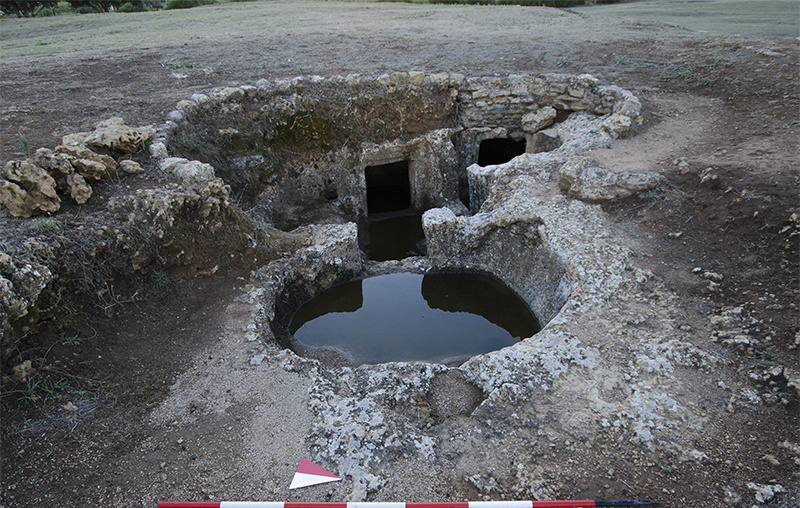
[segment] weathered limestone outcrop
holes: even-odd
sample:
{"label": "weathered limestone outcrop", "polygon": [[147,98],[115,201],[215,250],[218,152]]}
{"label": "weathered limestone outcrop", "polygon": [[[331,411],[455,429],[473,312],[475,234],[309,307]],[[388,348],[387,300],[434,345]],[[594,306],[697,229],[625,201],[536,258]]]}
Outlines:
{"label": "weathered limestone outcrop", "polygon": [[602,167],[599,162],[588,157],[571,159],[560,168],[558,183],[561,190],[570,196],[587,201],[603,201],[623,198],[655,188],[659,183],[663,182],[663,177],[657,173],[637,171],[611,171]]}
{"label": "weathered limestone outcrop", "polygon": [[0,203],[8,209],[11,214],[17,217],[28,217],[40,213],[49,213],[57,211],[60,207],[61,201],[56,190],[56,181],[43,169],[28,161],[11,161],[6,164],[0,172]]}
{"label": "weathered limestone outcrop", "polygon": [[79,174],[88,180],[95,181],[101,180],[110,176],[116,172],[117,165],[113,157],[95,152],[84,145],[59,145],[55,150],[56,154],[65,156]]}
{"label": "weathered limestone outcrop", "polygon": [[160,169],[166,173],[174,175],[181,181],[185,183],[203,181],[209,181],[215,179],[216,175],[213,167],[209,164],[196,161],[190,161],[186,159],[174,157],[168,157],[163,159],[159,163]]}
{"label": "weathered limestone outcrop", "polygon": [[[92,148],[112,153],[119,152],[131,153],[142,149],[155,133],[155,129],[151,126],[135,129],[125,126],[121,118],[112,118],[98,124],[93,133],[81,133],[65,136],[55,151],[42,147],[30,158],[25,161],[10,161],[3,170],[0,181],[0,204],[6,207],[14,216],[27,217],[41,213],[51,213],[60,210],[61,200],[57,193],[69,196],[79,204],[86,204],[93,192],[89,182],[95,182],[113,175],[117,170],[117,161],[110,155],[99,153]],[[134,161],[120,161],[120,166],[126,173],[137,174],[144,170]],[[50,179],[56,183],[51,184]]]}
{"label": "weathered limestone outcrop", "polygon": [[[69,226],[69,216],[40,219],[17,224],[17,230],[26,232],[28,240],[5,243],[12,248],[0,254],[0,359],[4,361],[13,350],[18,338],[10,331],[13,323],[31,326],[43,311],[39,298],[44,293],[49,302],[45,313],[56,310],[62,290],[60,276],[77,281],[93,297],[104,292],[100,289],[115,275],[148,270],[151,265],[185,266],[190,274],[214,270],[214,265],[209,266],[209,248],[215,252],[214,258],[221,259],[219,242],[231,253],[251,249],[268,250],[271,238],[254,238],[262,234],[248,219],[240,219],[231,226],[230,187],[216,176],[212,166],[198,161],[174,159],[163,175],[178,181],[140,189],[134,194],[118,194],[90,214],[97,228],[90,231],[82,224],[77,228]],[[8,162],[0,171],[0,202],[13,216],[22,218],[59,211],[62,197],[69,196],[79,204],[87,203],[93,192],[89,182],[97,182],[116,173],[119,167],[124,176],[144,173],[140,163],[127,159],[118,162],[109,154],[96,152],[88,146],[111,153],[138,149],[155,131],[151,128],[129,129],[118,118],[97,125],[96,132],[64,137],[64,143],[53,150],[41,147],[29,160]],[[95,262],[103,268],[85,270],[77,276],[69,271],[88,262]],[[38,303],[36,316],[28,316],[29,309]]]}
{"label": "weathered limestone outcrop", "polygon": [[34,155],[33,160],[36,165],[46,170],[56,181],[58,191],[62,194],[67,194],[71,197],[79,204],[84,204],[92,196],[92,188],[86,181],[83,175],[76,172],[74,167],[71,162],[71,156],[64,154],[56,154],[51,150],[44,148],[40,148]]}
{"label": "weathered limestone outcrop", "polygon": [[88,147],[112,152],[133,153],[145,149],[145,143],[151,139],[157,130],[152,125],[135,128],[125,125],[123,119],[118,117],[115,117],[102,121],[95,125],[95,130],[91,132],[75,133],[62,137],[62,144],[66,146],[84,145]]}
{"label": "weathered limestone outcrop", "polygon": [[28,255],[15,259],[5,252],[0,251],[0,340],[0,360],[5,360],[13,350],[15,342],[7,338],[6,334],[10,327],[10,323],[26,314],[29,308],[34,305],[42,291],[53,278],[51,270],[36,260],[34,254],[39,250],[38,246],[29,242],[26,246],[30,249]]}

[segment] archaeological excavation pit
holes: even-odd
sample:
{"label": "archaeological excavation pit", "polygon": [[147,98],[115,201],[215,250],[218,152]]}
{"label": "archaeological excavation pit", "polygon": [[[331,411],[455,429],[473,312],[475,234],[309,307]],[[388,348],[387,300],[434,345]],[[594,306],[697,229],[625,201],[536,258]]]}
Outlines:
{"label": "archaeological excavation pit", "polygon": [[[593,76],[541,75],[466,78],[460,75],[428,75],[410,72],[370,78],[358,76],[261,81],[255,86],[219,89],[181,102],[160,131],[170,154],[208,162],[231,189],[231,194],[253,219],[304,241],[292,256],[273,262],[259,271],[268,281],[269,333],[279,345],[334,366],[401,361],[428,361],[458,364],[471,356],[506,347],[533,335],[559,312],[571,292],[563,258],[548,243],[544,221],[527,213],[493,214],[484,205],[487,201],[502,202],[492,189],[517,158],[552,153],[561,158],[574,155],[575,147],[562,148],[562,138],[569,140],[570,118],[576,126],[617,116],[631,95],[620,88],[602,86]],[[555,167],[551,159],[525,159],[529,171],[547,171]],[[433,325],[424,332],[413,327],[426,319]],[[466,329],[476,333],[469,339],[463,334]],[[464,322],[450,321],[461,314]]]}

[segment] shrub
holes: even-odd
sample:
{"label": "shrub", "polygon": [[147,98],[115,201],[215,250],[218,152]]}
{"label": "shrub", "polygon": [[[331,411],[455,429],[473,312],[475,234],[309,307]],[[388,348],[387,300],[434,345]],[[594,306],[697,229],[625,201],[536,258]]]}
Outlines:
{"label": "shrub", "polygon": [[41,2],[30,2],[33,3],[39,3],[41,5],[34,15],[37,17],[42,17],[53,16],[63,14],[71,14],[76,12],[68,1],[43,1]]}
{"label": "shrub", "polygon": [[125,13],[129,12],[144,12],[150,10],[150,6],[143,2],[126,2],[120,6],[116,11]]}
{"label": "shrub", "polygon": [[82,14],[85,13],[97,13],[108,12],[124,3],[124,0],[70,0],[68,2],[75,11]]}
{"label": "shrub", "polygon": [[32,17],[37,15],[46,7],[51,8],[57,4],[57,0],[26,1],[28,0],[4,0],[0,5],[0,10],[3,15],[15,15],[19,17]]}
{"label": "shrub", "polygon": [[215,3],[215,0],[169,0],[165,9],[169,10],[172,9],[184,9],[196,7],[202,5],[207,5]]}

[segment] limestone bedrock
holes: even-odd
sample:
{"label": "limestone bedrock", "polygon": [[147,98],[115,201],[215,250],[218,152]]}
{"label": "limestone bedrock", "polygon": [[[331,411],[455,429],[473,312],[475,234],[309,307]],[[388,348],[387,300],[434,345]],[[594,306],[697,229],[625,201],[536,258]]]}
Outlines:
{"label": "limestone bedrock", "polygon": [[[675,394],[697,390],[698,381],[708,393],[719,389],[711,371],[719,360],[696,345],[675,320],[680,301],[650,273],[635,266],[635,256],[625,240],[616,236],[600,206],[561,193],[559,182],[562,167],[590,148],[612,144],[614,135],[602,126],[604,118],[587,113],[574,115],[555,127],[564,141],[560,148],[546,153],[524,154],[503,165],[468,168],[475,213],[467,216],[461,208],[435,208],[424,213],[423,224],[429,247],[428,257],[365,264],[359,259],[355,224],[329,225],[312,233],[310,243],[291,258],[277,261],[253,274],[261,286],[260,329],[274,317],[275,301],[290,281],[310,282],[331,271],[359,271],[368,274],[402,271],[423,273],[435,269],[462,269],[489,272],[519,292],[545,325],[540,333],[507,348],[472,358],[458,367],[420,362],[330,368],[286,350],[265,355],[264,362],[275,362],[310,379],[310,407],[316,422],[306,442],[318,460],[338,466],[337,473],[345,477],[335,497],[360,500],[369,494],[388,496],[414,484],[412,471],[450,470],[454,478],[468,481],[486,493],[541,499],[558,491],[559,461],[543,459],[542,448],[552,443],[571,443],[569,450],[575,460],[596,461],[599,443],[611,440],[630,454],[642,447],[663,449],[683,460],[703,460],[704,452],[686,447],[685,433],[703,430],[705,417]],[[436,397],[434,380],[450,371],[459,370],[466,382],[481,389],[485,397],[472,414],[441,417],[432,412],[428,400]],[[691,370],[691,381],[677,372]]]}

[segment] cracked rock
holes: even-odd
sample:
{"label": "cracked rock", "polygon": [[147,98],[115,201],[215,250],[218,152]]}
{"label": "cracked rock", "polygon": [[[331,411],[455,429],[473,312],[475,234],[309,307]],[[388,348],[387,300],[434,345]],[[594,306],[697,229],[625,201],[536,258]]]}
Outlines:
{"label": "cracked rock", "polygon": [[88,180],[101,180],[115,173],[117,166],[116,161],[110,156],[97,153],[83,145],[59,145],[55,150],[56,154],[64,154],[76,171]]}
{"label": "cracked rock", "polygon": [[27,161],[11,161],[5,165],[0,173],[0,203],[8,209],[11,214],[17,217],[28,217],[41,213],[50,213],[59,210],[61,201],[56,191],[56,181],[43,169]]}
{"label": "cracked rock", "polygon": [[71,146],[82,145],[89,147],[116,152],[132,153],[141,150],[147,141],[155,135],[156,130],[152,125],[134,128],[125,125],[123,119],[118,117],[113,117],[96,124],[94,132],[75,133],[62,138],[63,145]]}
{"label": "cracked rock", "polygon": [[595,160],[588,157],[581,157],[570,161],[563,165],[560,170],[558,183],[561,190],[571,197],[587,201],[603,201],[627,197],[654,188],[664,179],[660,174],[647,172],[627,171],[614,172],[604,168]]}

